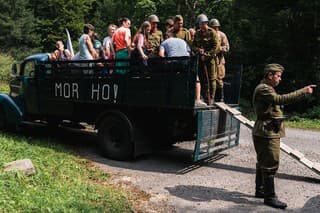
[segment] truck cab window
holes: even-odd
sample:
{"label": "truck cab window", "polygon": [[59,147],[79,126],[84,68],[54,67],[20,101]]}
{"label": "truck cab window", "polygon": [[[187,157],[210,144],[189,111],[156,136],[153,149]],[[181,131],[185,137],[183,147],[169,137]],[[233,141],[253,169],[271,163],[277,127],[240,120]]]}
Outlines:
{"label": "truck cab window", "polygon": [[28,61],[30,62],[26,62],[26,64],[24,66],[24,76],[33,77],[34,77],[35,71],[35,66],[34,61]]}

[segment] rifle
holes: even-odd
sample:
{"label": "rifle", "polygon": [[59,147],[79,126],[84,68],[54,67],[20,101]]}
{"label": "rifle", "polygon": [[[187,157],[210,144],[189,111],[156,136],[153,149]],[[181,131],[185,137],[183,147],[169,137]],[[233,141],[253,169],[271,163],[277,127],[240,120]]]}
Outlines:
{"label": "rifle", "polygon": [[206,56],[202,55],[201,54],[200,59],[202,62],[204,66],[204,70],[205,76],[207,83],[207,89],[206,93],[207,92],[208,101],[209,105],[211,102],[210,89],[209,78],[208,71],[207,67],[205,63],[205,57]]}

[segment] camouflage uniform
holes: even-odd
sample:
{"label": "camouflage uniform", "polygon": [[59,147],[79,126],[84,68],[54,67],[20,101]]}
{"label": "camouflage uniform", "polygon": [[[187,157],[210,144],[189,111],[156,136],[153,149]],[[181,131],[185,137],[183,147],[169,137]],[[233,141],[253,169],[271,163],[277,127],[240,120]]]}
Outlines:
{"label": "camouflage uniform", "polygon": [[158,30],[154,31],[156,32],[152,32],[150,31],[148,35],[148,45],[147,50],[148,48],[149,53],[148,57],[152,58],[153,57],[158,57],[159,49],[160,45],[163,40],[163,36],[162,31]]}
{"label": "camouflage uniform", "polygon": [[202,29],[198,29],[195,35],[194,42],[193,40],[192,47],[193,51],[197,53],[200,48],[204,49],[204,54],[200,56],[199,63],[199,68],[198,72],[201,84],[201,94],[204,98],[206,102],[210,104],[208,100],[214,100],[215,93],[216,89],[217,73],[217,66],[216,55],[220,48],[220,44],[219,39],[217,33],[214,29],[208,27],[205,33],[200,30]]}

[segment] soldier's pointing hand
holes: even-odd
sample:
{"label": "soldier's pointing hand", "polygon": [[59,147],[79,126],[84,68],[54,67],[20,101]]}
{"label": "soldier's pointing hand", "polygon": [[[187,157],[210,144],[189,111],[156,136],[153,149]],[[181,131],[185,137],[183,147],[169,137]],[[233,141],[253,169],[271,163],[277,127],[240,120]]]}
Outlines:
{"label": "soldier's pointing hand", "polygon": [[313,92],[313,88],[317,87],[315,86],[317,85],[309,85],[305,87],[304,88],[305,92],[308,94],[312,94]]}

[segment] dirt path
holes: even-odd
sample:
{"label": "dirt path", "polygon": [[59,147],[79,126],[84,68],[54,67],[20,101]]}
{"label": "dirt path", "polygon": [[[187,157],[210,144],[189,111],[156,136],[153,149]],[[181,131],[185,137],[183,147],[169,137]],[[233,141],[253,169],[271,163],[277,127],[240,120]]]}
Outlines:
{"label": "dirt path", "polygon": [[[103,158],[97,155],[94,150],[81,150],[81,154],[94,162],[105,171],[112,174],[113,182],[136,192],[142,190],[144,194],[137,195],[144,199],[135,206],[138,212],[242,212],[274,212],[278,211],[261,204],[262,200],[253,197],[254,191],[255,155],[251,139],[251,133],[249,129],[242,127],[240,145],[224,152],[214,158],[208,160],[202,164],[192,164],[190,156],[193,148],[193,144],[187,143],[178,144],[173,150],[159,152],[139,158],[133,162],[119,162]],[[276,178],[276,187],[278,196],[284,201],[288,203],[288,210],[294,212],[319,212],[320,206],[320,176],[314,173],[284,153],[282,153],[279,173]],[[310,160],[320,162],[320,132],[307,131],[292,129],[288,129],[286,138],[282,141],[305,154]]]}

